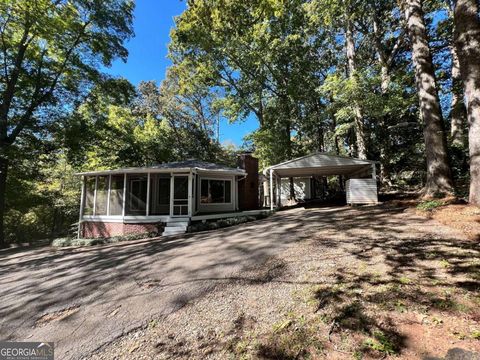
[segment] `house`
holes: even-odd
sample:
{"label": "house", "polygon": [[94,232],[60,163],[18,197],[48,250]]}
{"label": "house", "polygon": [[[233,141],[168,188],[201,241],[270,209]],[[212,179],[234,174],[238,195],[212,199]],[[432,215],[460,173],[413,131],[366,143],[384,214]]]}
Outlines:
{"label": "house", "polygon": [[77,174],[83,177],[78,237],[107,237],[132,233],[152,232],[163,228],[163,235],[183,233],[191,221],[203,221],[213,219],[260,213],[258,209],[258,160],[249,154],[243,154],[239,156],[237,168],[195,160],[166,163],[149,167],[130,168],[85,172]]}
{"label": "house", "polygon": [[272,209],[280,207],[285,204],[290,195],[290,179],[292,177],[296,200],[308,200],[316,197],[316,178],[321,177],[341,175],[345,180],[346,199],[348,204],[374,204],[378,203],[375,161],[359,159],[330,154],[322,152],[318,152],[287,161],[266,168],[263,172],[263,189],[264,203]]}

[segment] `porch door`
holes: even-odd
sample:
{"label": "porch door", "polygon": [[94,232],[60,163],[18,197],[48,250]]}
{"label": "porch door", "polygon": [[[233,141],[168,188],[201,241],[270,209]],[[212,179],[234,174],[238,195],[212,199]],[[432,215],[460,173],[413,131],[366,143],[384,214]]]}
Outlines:
{"label": "porch door", "polygon": [[188,188],[189,176],[185,176],[183,175],[179,176],[173,175],[173,187],[172,210],[172,216],[188,216]]}

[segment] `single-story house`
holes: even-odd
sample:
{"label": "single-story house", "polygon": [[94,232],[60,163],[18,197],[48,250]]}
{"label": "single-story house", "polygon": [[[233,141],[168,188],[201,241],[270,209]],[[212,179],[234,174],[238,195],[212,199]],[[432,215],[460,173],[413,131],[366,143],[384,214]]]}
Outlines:
{"label": "single-story house", "polygon": [[185,232],[190,221],[196,221],[237,216],[244,214],[257,214],[263,210],[258,210],[258,160],[249,154],[241,154],[239,158],[239,167],[235,168],[196,160],[190,160],[160,164],[156,166],[94,171],[79,173],[83,178],[78,237],[107,237],[132,233],[158,231],[159,227],[164,229],[163,235],[175,234]]}
{"label": "single-story house", "polygon": [[[374,161],[349,158],[323,153],[316,153],[271,166],[263,171],[264,184],[259,184],[259,173],[258,160],[248,153],[239,155],[237,168],[195,160],[166,163],[148,167],[143,167],[83,172],[78,174],[83,176],[78,237],[107,237],[131,233],[156,232],[162,229],[164,235],[184,233],[191,221],[204,221],[246,215],[253,215],[269,212],[281,206],[289,194],[289,179],[293,177],[297,199],[309,200],[315,196],[313,177],[317,176],[343,175],[346,180],[347,202],[351,204],[378,202],[375,166]],[[263,186],[264,198],[259,198],[259,186]],[[268,208],[260,209],[264,205]]]}

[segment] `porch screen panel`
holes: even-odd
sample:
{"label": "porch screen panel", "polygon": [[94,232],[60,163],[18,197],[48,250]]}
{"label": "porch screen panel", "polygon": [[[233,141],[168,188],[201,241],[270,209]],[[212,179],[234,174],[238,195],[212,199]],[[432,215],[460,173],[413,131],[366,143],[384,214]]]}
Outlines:
{"label": "porch screen panel", "polygon": [[147,175],[129,175],[127,178],[127,191],[126,214],[129,215],[146,215],[146,207],[147,185]]}
{"label": "porch screen panel", "polygon": [[174,187],[173,191],[174,195],[173,202],[173,215],[188,215],[188,188],[189,176],[174,176]]}
{"label": "porch screen panel", "polygon": [[124,175],[112,175],[111,181],[110,200],[110,215],[122,215],[123,199]]}
{"label": "porch screen panel", "polygon": [[97,185],[96,202],[95,211],[95,215],[107,215],[107,211],[108,189],[108,183],[109,181],[108,176],[98,176]]}
{"label": "porch screen panel", "polygon": [[85,199],[83,213],[85,215],[93,215],[94,204],[95,182],[96,181],[95,176],[89,176],[91,177],[86,177],[85,182]]}
{"label": "porch screen panel", "polygon": [[169,215],[170,211],[170,175],[156,174],[152,174],[151,177],[150,204],[150,208],[149,215]]}

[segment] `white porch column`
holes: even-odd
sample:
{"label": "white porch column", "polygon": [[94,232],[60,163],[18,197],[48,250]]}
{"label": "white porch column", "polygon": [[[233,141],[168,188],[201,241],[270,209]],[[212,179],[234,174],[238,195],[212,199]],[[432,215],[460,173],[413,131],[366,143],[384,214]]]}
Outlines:
{"label": "white porch column", "polygon": [[147,186],[146,203],[146,216],[149,216],[150,209],[150,191],[151,175],[149,171],[147,174]]}
{"label": "white porch column", "polygon": [[169,216],[173,216],[173,212],[174,206],[173,207],[174,199],[174,174],[172,173],[170,173],[170,208],[170,212]]}
{"label": "white porch column", "polygon": [[78,227],[77,234],[77,238],[80,238],[81,234],[81,227],[83,216],[85,196],[86,177],[82,175],[81,193],[80,205],[79,216]]}
{"label": "white porch column", "polygon": [[98,180],[98,176],[95,176],[95,183],[94,194],[94,198],[93,203],[94,201],[93,208],[93,214],[95,217],[96,213],[96,202],[97,196]]}
{"label": "white porch column", "polygon": [[277,208],[280,208],[282,206],[281,201],[281,177],[278,176],[276,177],[277,181]]}
{"label": "white porch column", "polygon": [[375,179],[376,179],[376,167],[374,162],[372,165],[372,178]]}
{"label": "white porch column", "polygon": [[108,181],[107,199],[107,216],[111,215],[110,214],[110,207],[111,189],[111,182],[112,176],[110,173]]}
{"label": "white porch column", "polygon": [[193,185],[193,178],[192,173],[190,170],[188,177],[188,216],[191,217],[193,213],[193,206],[192,208],[193,202],[193,197],[192,193]]}
{"label": "white porch column", "polygon": [[123,190],[122,207],[122,217],[125,217],[125,208],[126,204],[127,190],[127,175],[128,174],[124,173],[124,181]]}
{"label": "white porch column", "polygon": [[274,207],[273,200],[274,193],[273,190],[273,169],[270,169],[270,198],[269,200],[270,204],[270,208],[273,212]]}

